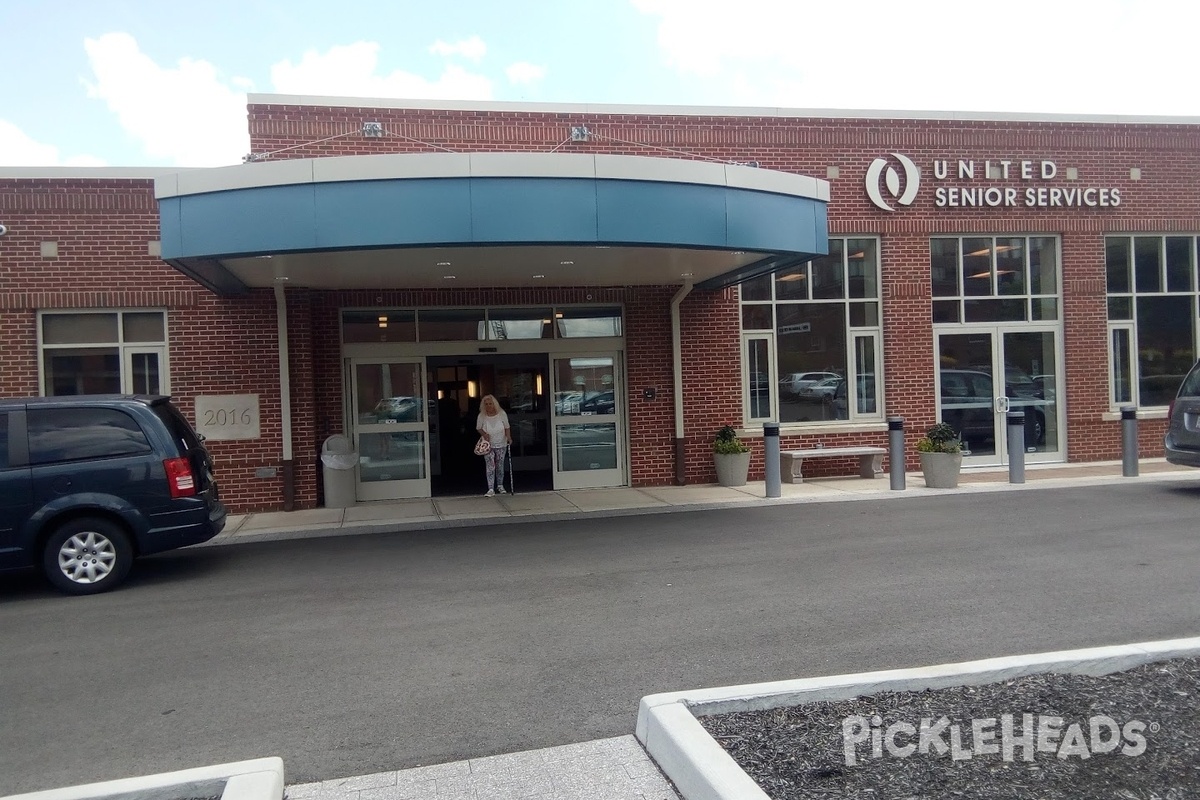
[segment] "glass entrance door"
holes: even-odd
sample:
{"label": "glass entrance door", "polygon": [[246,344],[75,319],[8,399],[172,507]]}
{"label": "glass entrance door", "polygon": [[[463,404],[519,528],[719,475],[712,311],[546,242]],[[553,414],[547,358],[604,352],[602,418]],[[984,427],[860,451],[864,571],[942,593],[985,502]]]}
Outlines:
{"label": "glass entrance door", "polygon": [[624,445],[624,405],[617,354],[553,356],[551,368],[553,399],[552,412],[554,489],[611,487],[626,485]]}
{"label": "glass entrance door", "polygon": [[1062,461],[1060,361],[1057,330],[973,325],[969,330],[937,333],[938,417],[959,432],[964,444],[964,464],[999,465],[1008,463],[1006,413],[1011,410],[1025,412],[1025,449],[1027,462]]}
{"label": "glass entrance door", "polygon": [[424,388],[424,359],[396,360],[368,359],[352,359],[352,437],[359,456],[357,471],[357,500],[380,500],[430,496],[428,453],[428,418]]}

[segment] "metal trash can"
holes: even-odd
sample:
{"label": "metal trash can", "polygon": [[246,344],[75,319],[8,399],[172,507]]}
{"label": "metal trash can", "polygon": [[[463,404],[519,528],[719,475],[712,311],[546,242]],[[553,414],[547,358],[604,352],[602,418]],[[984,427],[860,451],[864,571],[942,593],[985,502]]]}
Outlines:
{"label": "metal trash can", "polygon": [[355,468],[358,462],[358,454],[353,449],[351,441],[345,435],[332,435],[323,442],[321,458],[323,466],[324,498],[324,506],[328,508],[342,508],[353,506],[356,501],[356,477]]}

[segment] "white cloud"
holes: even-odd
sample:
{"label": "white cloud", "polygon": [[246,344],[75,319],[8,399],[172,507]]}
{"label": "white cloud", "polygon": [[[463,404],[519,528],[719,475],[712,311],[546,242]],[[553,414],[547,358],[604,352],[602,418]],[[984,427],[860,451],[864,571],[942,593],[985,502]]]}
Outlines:
{"label": "white cloud", "polygon": [[1194,114],[1200,111],[1200,93],[1180,91],[1165,77],[1195,74],[1188,48],[1167,45],[1163,30],[1191,30],[1200,25],[1200,5],[1160,0],[1097,0],[1083,13],[1079,4],[1065,0],[1013,0],[1003,5],[943,0],[897,3],[884,0],[846,0],[840,3],[817,3],[788,0],[743,0],[734,8],[723,0],[630,0],[639,11],[658,20],[657,38],[664,62],[686,77],[705,81],[712,102],[823,108],[857,108],[1143,114]]}
{"label": "white cloud", "polygon": [[212,166],[238,163],[250,148],[246,122],[246,98],[244,93],[231,87],[229,83],[246,84],[236,79],[225,82],[214,66],[205,61],[182,58],[174,68],[162,68],[142,52],[133,37],[124,33],[108,33],[97,39],[85,39],[84,43],[95,81],[86,83],[89,96],[104,100],[123,128],[141,143],[151,158],[182,166]]}
{"label": "white cloud", "polygon": [[546,68],[542,66],[537,65],[526,62],[516,62],[507,67],[505,71],[510,82],[514,84],[527,84],[536,82],[544,78],[546,74]]}
{"label": "white cloud", "polygon": [[468,39],[449,44],[441,40],[436,41],[429,49],[431,53],[445,57],[460,55],[475,63],[481,61],[485,54],[487,49],[485,44],[479,36],[475,35]]}
{"label": "white cloud", "polygon": [[400,69],[386,75],[377,75],[379,43],[360,42],[350,45],[333,47],[324,54],[309,50],[295,66],[288,59],[271,66],[272,84],[276,92],[297,94],[420,99],[491,99],[493,81],[482,75],[471,73],[458,66],[449,65],[435,81]]}
{"label": "white cloud", "polygon": [[81,166],[90,167],[105,166],[105,162],[97,157],[86,155],[80,155],[63,158],[56,146],[35,141],[14,124],[0,119],[0,164],[7,166]]}

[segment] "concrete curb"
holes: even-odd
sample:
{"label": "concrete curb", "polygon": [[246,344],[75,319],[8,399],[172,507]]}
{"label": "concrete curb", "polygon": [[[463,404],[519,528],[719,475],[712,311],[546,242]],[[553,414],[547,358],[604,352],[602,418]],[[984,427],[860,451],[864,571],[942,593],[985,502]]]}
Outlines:
{"label": "concrete curb", "polygon": [[641,699],[635,735],[686,800],[734,800],[739,797],[764,800],[767,796],[696,720],[697,715],[762,710],[829,700],[845,700],[885,691],[915,691],[965,685],[982,685],[1039,673],[1056,672],[1085,675],[1104,675],[1171,658],[1200,656],[1200,637],[998,658],[907,669],[850,674],[655,694]]}
{"label": "concrete curb", "polygon": [[113,800],[171,800],[217,794],[224,800],[282,800],[284,787],[284,764],[279,757],[263,758],[157,774],[7,796],[1,800],[91,800],[95,798],[109,798]]}

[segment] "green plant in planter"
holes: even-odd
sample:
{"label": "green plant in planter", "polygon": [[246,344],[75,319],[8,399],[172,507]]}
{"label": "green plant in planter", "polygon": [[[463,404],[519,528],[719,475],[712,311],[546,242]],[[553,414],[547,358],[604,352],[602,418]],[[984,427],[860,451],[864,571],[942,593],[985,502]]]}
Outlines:
{"label": "green plant in planter", "polygon": [[719,429],[716,434],[713,441],[713,452],[717,454],[737,454],[749,452],[750,448],[743,443],[737,436],[736,431],[732,426],[726,425]]}
{"label": "green plant in planter", "polygon": [[926,435],[917,441],[916,445],[918,452],[947,453],[959,453],[962,449],[962,444],[959,435],[947,423],[939,422],[928,429]]}

